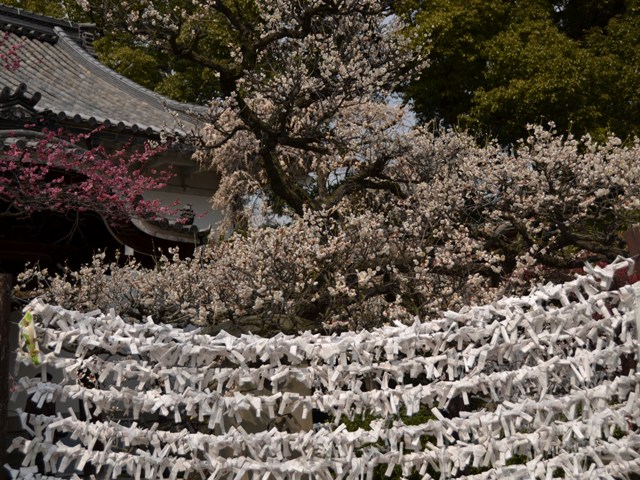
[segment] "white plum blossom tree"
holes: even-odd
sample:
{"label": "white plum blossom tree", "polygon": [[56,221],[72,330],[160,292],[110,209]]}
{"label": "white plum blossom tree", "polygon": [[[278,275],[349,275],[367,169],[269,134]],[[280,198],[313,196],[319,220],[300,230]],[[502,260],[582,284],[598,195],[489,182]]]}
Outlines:
{"label": "white plum blossom tree", "polygon": [[337,205],[343,196],[370,189],[385,189],[403,197],[396,183],[389,180],[387,167],[405,148],[396,129],[404,109],[389,105],[389,96],[409,77],[411,55],[407,44],[398,33],[402,25],[391,9],[392,2],[384,0],[335,0],[269,1],[183,0],[168,2],[163,1],[86,3],[85,8],[104,9],[114,28],[122,28],[165,51],[215,72],[219,79],[220,97],[211,100],[211,109],[198,141],[200,161],[219,173],[223,181],[213,201],[226,210],[236,223],[246,198],[265,196],[288,211],[302,216],[304,208],[319,210]]}
{"label": "white plum blossom tree", "polygon": [[315,211],[309,209],[278,227],[252,226],[206,248],[198,258],[185,261],[163,259],[154,270],[145,270],[137,264],[104,266],[99,259],[84,270],[45,280],[50,300],[84,309],[117,307],[118,312],[135,316],[144,314],[179,322],[191,321],[265,334],[282,330],[366,328],[398,320],[406,322],[469,304],[488,302],[505,294],[523,294],[538,283],[569,280],[588,261],[611,260],[625,249],[622,233],[638,218],[640,183],[633,166],[640,152],[639,143],[623,146],[615,139],[601,146],[588,139],[563,138],[537,127],[513,154],[493,145],[478,147],[471,137],[451,132],[429,132],[417,128],[403,139],[413,138],[405,153],[394,158],[387,177],[403,191],[402,198],[387,190],[362,191],[359,195],[346,195],[333,207]]}
{"label": "white plum blossom tree", "polygon": [[[220,96],[211,100],[211,108],[197,142],[199,161],[219,173],[222,181],[213,201],[224,210],[237,235],[205,252],[203,287],[207,297],[174,304],[172,312],[200,311],[198,318],[213,322],[259,320],[277,329],[285,322],[292,326],[361,327],[393,319],[406,319],[473,302],[483,302],[505,292],[520,293],[539,281],[562,280],[586,260],[611,260],[625,251],[621,233],[637,218],[637,180],[633,166],[638,144],[621,145],[615,138],[606,144],[554,134],[552,129],[533,128],[530,137],[509,152],[493,143],[480,147],[470,136],[407,124],[405,107],[389,100],[395,89],[409,79],[421,60],[414,58],[402,33],[403,23],[392,13],[392,2],[381,0],[152,1],[87,2],[86,8],[100,9],[114,28],[121,28],[169,53],[208,68],[219,76]],[[268,214],[281,213],[276,229],[254,228],[247,220],[257,202]]]}

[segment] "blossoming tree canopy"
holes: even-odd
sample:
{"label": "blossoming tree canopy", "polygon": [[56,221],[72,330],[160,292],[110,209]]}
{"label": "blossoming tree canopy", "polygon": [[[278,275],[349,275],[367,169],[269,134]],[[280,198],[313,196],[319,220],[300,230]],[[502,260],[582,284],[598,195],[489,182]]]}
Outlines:
{"label": "blossoming tree canopy", "polygon": [[[93,210],[112,220],[122,220],[133,215],[151,215],[168,213],[169,209],[156,202],[141,199],[143,192],[162,188],[172,176],[170,172],[146,168],[154,157],[166,149],[166,145],[156,145],[146,144],[136,151],[126,146],[113,152],[108,152],[101,146],[85,149],[81,147],[99,128],[93,132],[81,134],[65,134],[62,129],[54,130],[44,129],[40,132],[25,130],[6,132],[1,144],[2,161],[0,165],[0,200],[2,204],[0,215],[25,216],[41,211],[58,211],[63,212]],[[20,68],[20,43],[12,43],[7,31],[0,38],[0,70],[14,71]],[[10,87],[2,94],[11,95]]]}
{"label": "blossoming tree canopy", "polygon": [[[385,322],[409,321],[416,315],[425,317],[466,305],[490,302],[504,294],[524,294],[539,283],[565,281],[581,270],[584,262],[611,261],[626,249],[622,233],[639,218],[640,179],[636,173],[640,144],[621,145],[615,138],[604,144],[562,137],[537,127],[514,155],[496,145],[478,146],[471,137],[460,134],[417,129],[402,138],[411,145],[389,170],[390,178],[402,185],[406,199],[382,189],[344,196],[334,208],[309,212],[275,228],[252,227],[206,249],[198,259],[173,263],[163,260],[151,271],[132,264],[127,268],[103,265],[99,258],[80,274],[47,280],[49,301],[88,310],[116,306],[122,315],[144,314],[179,322],[197,318],[199,323],[266,335],[284,330],[293,332],[307,328],[332,330],[370,328]],[[135,298],[126,293],[135,289]]]}
{"label": "blossoming tree canopy", "polygon": [[111,28],[122,28],[168,52],[207,68],[219,77],[221,96],[211,101],[211,111],[200,139],[201,159],[221,174],[222,184],[217,196],[220,206],[238,210],[240,199],[257,194],[272,196],[301,216],[304,207],[316,209],[337,203],[344,195],[371,188],[400,192],[394,183],[388,181],[386,168],[403,147],[395,142],[397,122],[403,110],[389,107],[388,98],[395,87],[407,79],[409,52],[397,32],[401,27],[399,19],[391,15],[390,2],[377,0],[307,0],[296,2],[273,0],[258,2],[218,0],[173,2],[159,1],[104,3],[84,2],[88,9],[106,8],[105,18],[110,19]]}
{"label": "blossoming tree canopy", "polygon": [[155,215],[169,212],[168,208],[161,206],[159,202],[141,200],[143,192],[162,188],[171,176],[170,171],[144,170],[155,155],[165,150],[166,146],[152,146],[147,144],[136,152],[125,147],[112,153],[99,146],[87,150],[79,147],[91,134],[66,135],[61,130],[37,132],[22,130],[14,132],[15,136],[5,139],[0,167],[0,199],[4,201],[5,209],[0,215],[27,216],[35,212],[46,211],[58,211],[63,212],[92,210],[111,220],[122,220],[134,215]]}

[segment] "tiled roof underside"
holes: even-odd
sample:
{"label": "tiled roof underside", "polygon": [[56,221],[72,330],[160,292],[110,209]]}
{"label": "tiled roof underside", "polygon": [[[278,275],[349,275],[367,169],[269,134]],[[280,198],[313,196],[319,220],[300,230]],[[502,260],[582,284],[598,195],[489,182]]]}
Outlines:
{"label": "tiled roof underside", "polygon": [[19,43],[20,66],[15,72],[2,71],[0,77],[0,87],[9,86],[13,91],[22,83],[27,84],[27,94],[41,93],[42,97],[35,107],[37,111],[49,110],[62,118],[67,117],[77,121],[112,125],[127,129],[158,132],[162,130],[179,133],[190,132],[194,127],[193,117],[177,111],[169,112],[166,105],[176,108],[180,105],[185,110],[188,106],[172,102],[125,79],[98,62],[79,46],[62,29],[56,28],[59,40],[53,44],[9,32],[8,44]]}

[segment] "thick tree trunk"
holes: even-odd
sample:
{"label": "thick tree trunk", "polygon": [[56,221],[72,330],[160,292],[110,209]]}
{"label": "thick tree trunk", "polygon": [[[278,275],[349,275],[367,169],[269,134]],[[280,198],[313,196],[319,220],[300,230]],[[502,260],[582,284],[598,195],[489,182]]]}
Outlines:
{"label": "thick tree trunk", "polygon": [[3,466],[6,460],[6,444],[8,425],[9,375],[9,333],[12,275],[10,274],[0,273],[0,479],[7,480],[10,478],[8,473]]}

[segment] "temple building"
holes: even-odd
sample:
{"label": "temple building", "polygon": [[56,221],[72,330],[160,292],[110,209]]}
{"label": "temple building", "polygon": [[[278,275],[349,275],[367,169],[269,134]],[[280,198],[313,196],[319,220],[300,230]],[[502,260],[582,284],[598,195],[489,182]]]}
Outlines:
{"label": "temple building", "polygon": [[0,148],[16,141],[35,141],[43,128],[51,130],[61,128],[72,133],[90,132],[101,127],[81,148],[89,148],[103,144],[108,150],[128,145],[137,145],[166,136],[175,139],[172,147],[157,157],[149,168],[172,165],[175,176],[164,189],[144,194],[147,199],[157,198],[169,205],[178,197],[181,205],[190,207],[195,214],[188,210],[189,221],[181,223],[170,217],[161,221],[131,218],[129,222],[111,224],[96,214],[86,213],[73,220],[73,224],[55,213],[37,214],[26,219],[0,215],[0,269],[12,271],[28,260],[54,264],[64,261],[85,261],[95,249],[119,249],[144,258],[151,258],[171,246],[179,246],[184,255],[190,255],[195,247],[205,241],[211,227],[220,217],[209,207],[209,199],[215,191],[218,180],[213,172],[200,171],[191,157],[194,149],[184,140],[198,129],[198,116],[206,112],[206,108],[173,101],[132,82],[100,63],[95,56],[91,43],[97,33],[94,25],[73,23],[30,13],[0,4],[0,36],[6,45],[18,44],[19,69],[0,69]]}

